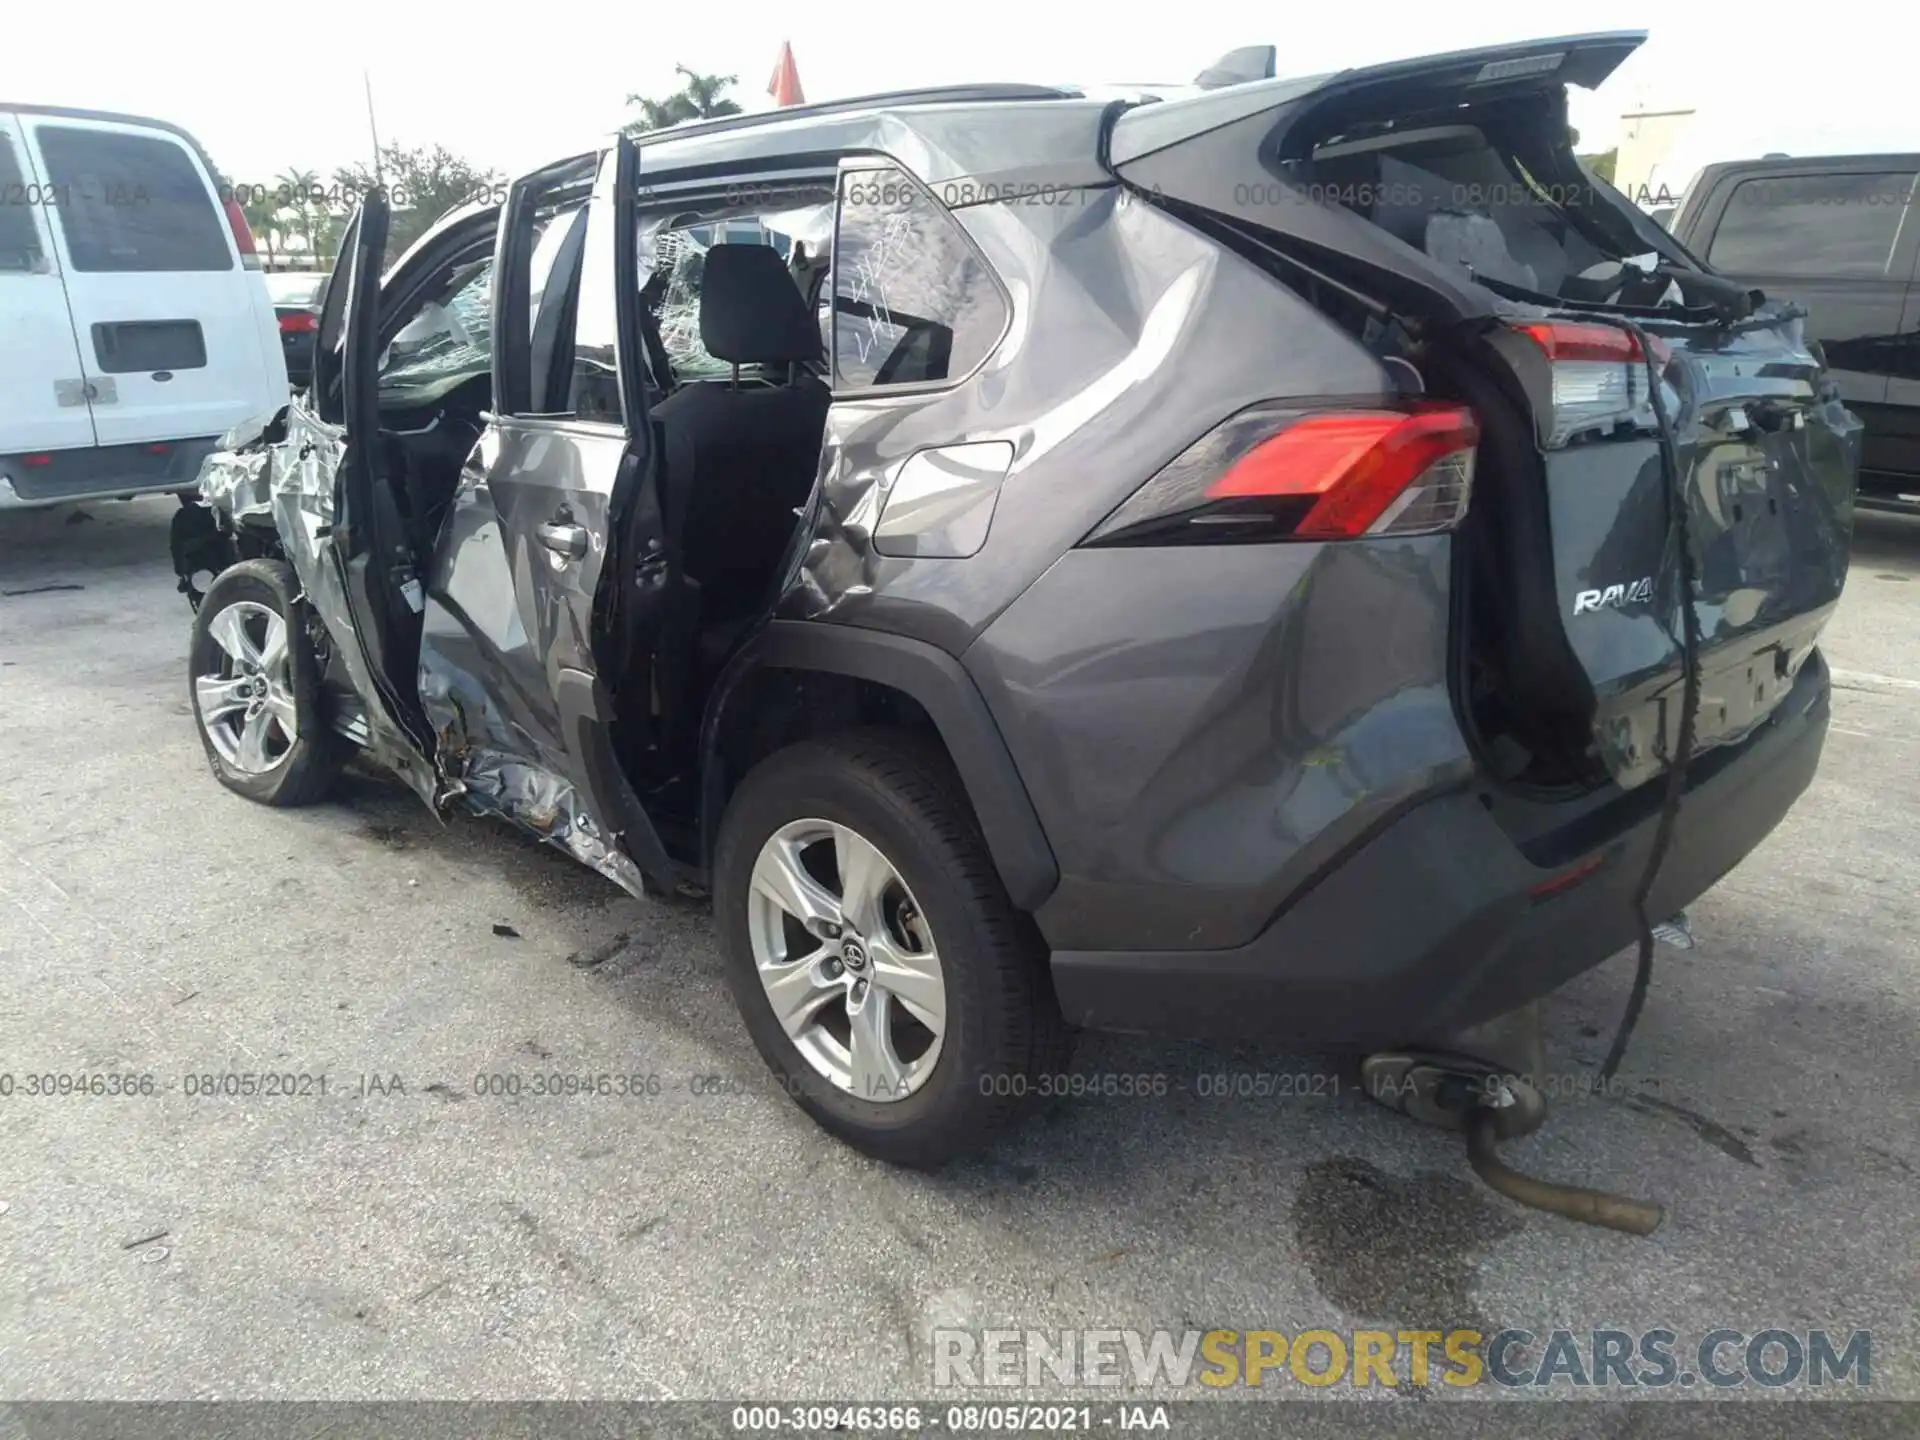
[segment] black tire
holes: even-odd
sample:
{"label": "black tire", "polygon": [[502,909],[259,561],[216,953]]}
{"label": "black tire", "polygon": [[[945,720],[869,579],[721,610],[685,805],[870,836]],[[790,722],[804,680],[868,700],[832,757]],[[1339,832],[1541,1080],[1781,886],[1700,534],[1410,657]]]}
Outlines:
{"label": "black tire", "polygon": [[[1071,1058],[1071,1033],[1062,1021],[1048,973],[1046,948],[1033,921],[1009,900],[957,778],[941,748],[900,731],[860,731],[794,745],[764,760],[741,782],[724,815],[715,858],[713,892],[727,979],[754,1042],[782,1088],[823,1128],[866,1154],[891,1163],[927,1169],[979,1149],[1038,1102],[1042,1076],[1060,1074]],[[764,843],[781,826],[807,817],[852,826],[879,848],[922,907],[939,955],[947,994],[947,1026],[940,1053],[923,1086],[905,1098],[877,1103],[837,1087],[809,1063],[780,1024],[757,972],[748,931],[752,871]]]}
{"label": "black tire", "polygon": [[[330,730],[321,705],[319,664],[308,635],[309,613],[293,571],[284,562],[254,558],[228,567],[212,581],[196,612],[189,647],[188,690],[197,729],[212,772],[225,787],[249,799],[275,808],[313,804],[326,796],[347,756],[349,745]],[[227,761],[215,744],[201,712],[200,695],[195,677],[217,673],[225,653],[211,632],[217,617],[235,602],[250,602],[275,612],[286,626],[288,678],[297,735],[268,769],[254,774]]]}

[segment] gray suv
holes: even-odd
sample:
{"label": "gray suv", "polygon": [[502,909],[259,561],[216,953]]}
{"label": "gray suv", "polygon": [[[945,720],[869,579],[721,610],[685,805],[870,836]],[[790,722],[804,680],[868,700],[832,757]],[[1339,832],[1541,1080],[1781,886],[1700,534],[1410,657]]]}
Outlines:
{"label": "gray suv", "polygon": [[382,196],[360,210],[323,306],[312,386],[257,436],[228,438],[173,536],[182,587],[195,602],[190,688],[211,768],[226,787],[270,806],[314,802],[355,749],[397,772],[429,805],[504,816],[631,890],[711,895],[733,992],[760,1053],[800,1105],[828,1130],[889,1161],[933,1165],[980,1142],[1051,1087],[1076,1027],[1382,1048],[1449,1034],[1522,1005],[1614,953],[1712,885],[1770,832],[1812,778],[1827,727],[1829,679],[1815,644],[1844,580],[1859,436],[1788,306],[1719,279],[1573,159],[1563,87],[1598,84],[1643,38],[1630,34],[1534,42],[1300,80],[1225,77],[1177,98],[1000,86],[897,94],[685,126],[563,161],[516,181],[503,205],[451,215],[388,267]]}

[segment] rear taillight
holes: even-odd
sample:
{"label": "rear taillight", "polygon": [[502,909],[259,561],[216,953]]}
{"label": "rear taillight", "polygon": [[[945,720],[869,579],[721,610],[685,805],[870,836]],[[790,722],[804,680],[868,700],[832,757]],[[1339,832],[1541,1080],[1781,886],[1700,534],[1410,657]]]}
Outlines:
{"label": "rear taillight", "polygon": [[260,265],[253,236],[241,205],[230,195],[224,202],[224,211],[238,252],[244,268],[258,270]]}
{"label": "rear taillight", "polygon": [[1472,411],[1453,405],[1420,402],[1408,409],[1306,412],[1276,403],[1254,406],[1228,419],[1175,458],[1092,532],[1087,544],[1199,544],[1293,540],[1333,540],[1375,535],[1428,533],[1450,527],[1464,517],[1469,503],[1478,426]]}
{"label": "rear taillight", "polygon": [[285,334],[304,334],[316,332],[318,328],[317,318],[311,311],[297,310],[284,313],[279,316],[279,329]]}
{"label": "rear taillight", "polygon": [[[1612,326],[1556,321],[1524,324],[1514,327],[1538,346],[1551,365],[1554,412],[1552,444],[1558,446],[1581,434],[1608,434],[1623,427],[1639,430],[1654,429],[1646,355],[1634,334]],[[1649,337],[1655,369],[1663,373],[1671,358],[1671,350],[1657,338]],[[1678,394],[1662,379],[1669,414],[1678,408]]]}

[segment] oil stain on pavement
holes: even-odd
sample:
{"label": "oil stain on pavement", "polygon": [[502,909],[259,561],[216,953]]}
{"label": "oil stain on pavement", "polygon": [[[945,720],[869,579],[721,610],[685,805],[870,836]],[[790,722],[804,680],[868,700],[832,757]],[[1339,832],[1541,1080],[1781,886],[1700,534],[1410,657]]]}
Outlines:
{"label": "oil stain on pavement", "polygon": [[1390,1320],[1401,1327],[1446,1330],[1463,1327],[1491,1329],[1475,1308],[1473,1294],[1478,1278],[1477,1255],[1521,1228],[1521,1223],[1474,1184],[1460,1177],[1427,1171],[1402,1179],[1354,1157],[1336,1157],[1309,1164],[1293,1199],[1292,1218],[1297,1244],[1317,1289],[1328,1300],[1355,1317]]}

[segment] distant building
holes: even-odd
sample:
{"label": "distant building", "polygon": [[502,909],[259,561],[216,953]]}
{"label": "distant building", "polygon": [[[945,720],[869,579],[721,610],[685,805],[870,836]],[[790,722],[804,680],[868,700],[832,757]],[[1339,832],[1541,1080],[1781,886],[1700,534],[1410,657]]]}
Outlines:
{"label": "distant building", "polygon": [[1620,192],[1644,208],[1651,209],[1677,203],[1691,179],[1691,172],[1679,174],[1673,164],[1682,139],[1692,127],[1696,112],[1692,108],[1652,110],[1642,108],[1623,115],[1612,183]]}

